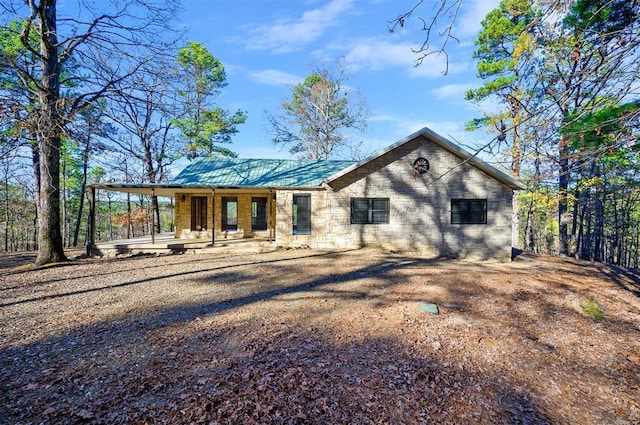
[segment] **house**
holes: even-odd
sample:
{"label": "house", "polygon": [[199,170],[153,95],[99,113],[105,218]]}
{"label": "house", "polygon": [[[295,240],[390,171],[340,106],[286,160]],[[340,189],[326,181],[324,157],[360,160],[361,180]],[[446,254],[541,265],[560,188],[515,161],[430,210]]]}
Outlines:
{"label": "house", "polygon": [[514,191],[526,188],[523,184],[425,127],[376,154],[358,162],[346,161],[199,158],[191,163],[169,184],[142,185],[98,184],[91,188],[145,193],[175,197],[175,238],[200,238],[215,241],[220,239],[261,237],[274,239],[276,246],[288,247],[305,246],[322,249],[347,249],[373,245],[392,249],[413,250],[436,256],[509,259],[511,254],[512,206]]}

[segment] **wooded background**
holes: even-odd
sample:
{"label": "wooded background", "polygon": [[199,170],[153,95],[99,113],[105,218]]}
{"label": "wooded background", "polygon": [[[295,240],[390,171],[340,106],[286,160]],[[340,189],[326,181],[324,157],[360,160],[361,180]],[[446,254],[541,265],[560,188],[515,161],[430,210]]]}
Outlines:
{"label": "wooded background", "polygon": [[[3,241],[0,251],[40,250],[39,263],[59,259],[55,246],[80,246],[87,243],[87,214],[86,185],[91,182],[160,183],[169,180],[168,168],[180,158],[217,155],[235,156],[228,143],[246,119],[246,112],[225,110],[214,101],[227,82],[223,64],[197,42],[184,43],[170,25],[176,14],[175,2],[112,2],[91,7],[83,2],[79,18],[60,20],[56,13],[56,1],[15,1],[4,3],[0,32],[0,233]],[[478,105],[483,114],[468,124],[469,130],[487,129],[493,140],[476,151],[509,171],[529,187],[514,200],[515,245],[523,250],[572,256],[637,268],[640,251],[639,129],[640,97],[640,1],[636,0],[503,0],[498,8],[488,14],[476,42],[475,58],[482,87],[467,92],[467,100]],[[98,240],[107,240],[173,230],[173,201],[98,191]],[[437,0],[438,13],[424,21],[427,41],[417,50],[419,63],[435,53],[446,53],[445,45],[429,49],[435,32],[451,40],[457,8],[465,0]],[[292,106],[315,102],[313,92],[330,93],[343,81],[320,69],[292,90],[292,102],[285,102],[284,114],[303,113]],[[324,105],[333,121],[343,117],[348,103],[340,99]],[[399,15],[389,30],[400,27],[423,7],[421,0],[409,12]],[[332,152],[318,144],[336,142],[336,138],[312,141],[308,152],[296,152],[308,157],[310,151]],[[299,136],[285,120],[271,119],[282,134]],[[450,27],[438,30],[436,17],[449,16]],[[156,229],[150,229],[151,213],[155,213]],[[132,226],[127,229],[127,216],[131,217]],[[367,118],[358,110],[360,121]]]}

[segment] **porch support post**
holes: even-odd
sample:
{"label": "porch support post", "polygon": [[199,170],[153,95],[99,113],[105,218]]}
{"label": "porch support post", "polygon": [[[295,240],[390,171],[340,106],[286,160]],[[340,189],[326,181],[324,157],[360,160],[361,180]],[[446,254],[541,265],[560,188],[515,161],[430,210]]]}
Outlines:
{"label": "porch support post", "polygon": [[130,192],[127,192],[127,239],[129,239],[132,237],[131,232],[132,228],[131,219],[131,209]]}
{"label": "porch support post", "polygon": [[215,243],[215,189],[211,187],[212,193],[212,245],[216,244]]}
{"label": "porch support post", "polygon": [[269,242],[272,242],[272,235],[273,219],[271,209],[272,211],[272,202],[273,192],[270,188],[269,193],[267,205],[267,218],[268,228]]}
{"label": "porch support post", "polygon": [[96,212],[95,203],[96,198],[95,193],[95,187],[89,187],[89,240],[86,248],[88,256],[91,255],[91,251],[95,244],[96,234],[96,223],[95,216]]}
{"label": "porch support post", "polygon": [[151,213],[151,238],[152,244],[155,244],[155,205],[153,201],[155,197],[155,188],[152,187],[151,190],[152,195],[151,202],[152,209]]}

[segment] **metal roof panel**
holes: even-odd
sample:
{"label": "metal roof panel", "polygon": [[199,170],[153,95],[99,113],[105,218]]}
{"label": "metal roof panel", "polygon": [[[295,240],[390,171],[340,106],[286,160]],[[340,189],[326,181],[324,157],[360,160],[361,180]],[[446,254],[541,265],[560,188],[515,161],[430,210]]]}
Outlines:
{"label": "metal roof panel", "polygon": [[355,161],[303,160],[218,158],[198,158],[188,165],[171,181],[171,185],[222,187],[310,187],[319,186],[330,176],[355,163]]}

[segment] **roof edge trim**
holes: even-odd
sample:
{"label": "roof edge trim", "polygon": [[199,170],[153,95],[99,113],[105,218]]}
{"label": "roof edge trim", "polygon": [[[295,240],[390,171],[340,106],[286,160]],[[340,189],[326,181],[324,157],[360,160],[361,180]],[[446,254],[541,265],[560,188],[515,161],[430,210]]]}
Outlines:
{"label": "roof edge trim", "polygon": [[478,158],[476,154],[472,154],[427,127],[423,127],[422,129],[407,136],[395,143],[360,161],[328,177],[324,183],[329,183],[351,172],[376,159],[413,140],[423,135],[433,142],[489,175],[506,185],[514,190],[523,190],[527,188],[525,184],[512,177],[484,161]]}

